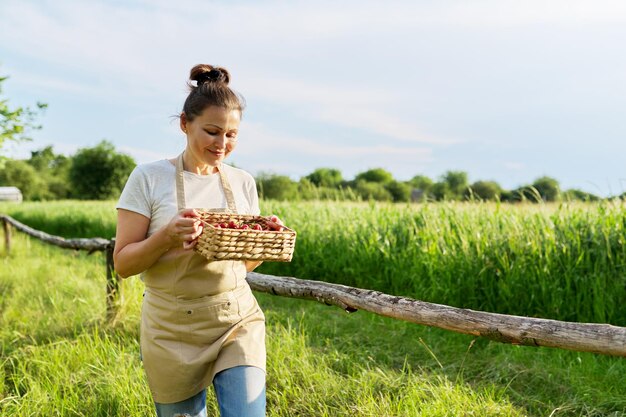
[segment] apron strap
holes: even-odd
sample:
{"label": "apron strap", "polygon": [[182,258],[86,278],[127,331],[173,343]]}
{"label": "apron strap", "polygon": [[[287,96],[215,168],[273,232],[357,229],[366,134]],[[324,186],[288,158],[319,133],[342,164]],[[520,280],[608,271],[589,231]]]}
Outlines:
{"label": "apron strap", "polygon": [[[178,211],[186,207],[185,199],[183,165],[183,152],[177,157],[176,164],[176,192]],[[217,166],[222,186],[227,203],[228,209],[231,213],[237,213],[237,210],[235,201],[231,186],[223,170],[221,165]]]}

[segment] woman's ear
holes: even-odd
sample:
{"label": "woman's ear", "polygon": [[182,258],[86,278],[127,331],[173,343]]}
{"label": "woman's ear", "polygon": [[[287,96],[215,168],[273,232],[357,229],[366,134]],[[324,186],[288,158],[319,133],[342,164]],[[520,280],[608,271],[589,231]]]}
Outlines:
{"label": "woman's ear", "polygon": [[181,130],[185,133],[187,133],[187,121],[185,113],[183,111],[180,116],[179,118],[180,122],[180,126]]}

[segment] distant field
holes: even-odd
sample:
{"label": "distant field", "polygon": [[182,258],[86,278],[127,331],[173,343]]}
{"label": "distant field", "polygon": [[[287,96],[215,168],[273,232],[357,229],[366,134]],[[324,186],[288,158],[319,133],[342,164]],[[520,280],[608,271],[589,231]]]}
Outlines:
{"label": "distant field", "polygon": [[[283,203],[262,202],[262,212],[279,214],[298,234],[294,260],[288,264],[263,264],[261,272],[330,281],[450,305],[503,313],[585,322],[602,322],[626,326],[626,212],[621,204],[526,205],[520,206],[488,204],[445,204],[411,205],[317,202]],[[115,202],[67,202],[0,204],[0,210],[35,228],[66,237],[113,237],[115,233]]]}

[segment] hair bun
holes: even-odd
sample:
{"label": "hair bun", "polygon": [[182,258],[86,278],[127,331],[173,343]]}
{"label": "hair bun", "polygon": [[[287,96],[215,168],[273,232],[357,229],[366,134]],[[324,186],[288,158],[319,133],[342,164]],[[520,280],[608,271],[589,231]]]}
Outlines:
{"label": "hair bun", "polygon": [[192,77],[197,83],[198,87],[207,82],[216,83],[223,83],[227,85],[229,82],[229,73],[225,69],[218,67],[213,67],[206,65],[207,66],[202,66],[203,68],[197,70],[194,75],[192,70]]}

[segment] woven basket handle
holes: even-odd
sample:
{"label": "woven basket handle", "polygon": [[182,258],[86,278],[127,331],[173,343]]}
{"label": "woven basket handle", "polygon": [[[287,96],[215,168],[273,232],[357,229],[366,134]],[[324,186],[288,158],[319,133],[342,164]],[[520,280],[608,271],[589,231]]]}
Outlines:
{"label": "woven basket handle", "polygon": [[[186,208],[184,185],[183,162],[183,152],[177,157],[176,164],[176,190],[178,210]],[[229,212],[233,213],[237,213],[237,210],[233,192],[229,182],[225,174],[222,169],[221,165],[218,166],[218,171],[227,203]],[[222,211],[222,209],[216,209],[213,211]]]}

